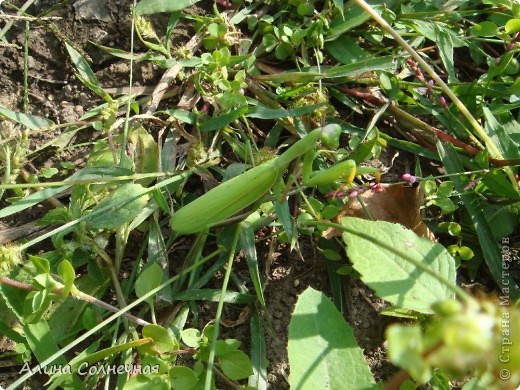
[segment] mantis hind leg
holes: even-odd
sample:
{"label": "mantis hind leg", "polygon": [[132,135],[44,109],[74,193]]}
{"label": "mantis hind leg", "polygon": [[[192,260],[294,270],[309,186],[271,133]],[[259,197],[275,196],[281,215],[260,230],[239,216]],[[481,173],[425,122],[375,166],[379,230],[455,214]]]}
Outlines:
{"label": "mantis hind leg", "polygon": [[376,168],[368,167],[357,167],[355,160],[348,160],[340,162],[325,170],[319,171],[312,171],[312,162],[314,159],[314,152],[310,152],[305,156],[302,174],[303,178],[303,183],[308,186],[312,186],[328,184],[342,178],[349,185],[354,179],[356,175],[379,172]]}

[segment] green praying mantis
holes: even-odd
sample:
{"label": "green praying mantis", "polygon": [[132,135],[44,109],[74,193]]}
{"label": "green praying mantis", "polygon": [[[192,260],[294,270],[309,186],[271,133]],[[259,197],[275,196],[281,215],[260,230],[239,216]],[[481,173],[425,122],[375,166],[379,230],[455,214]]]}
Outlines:
{"label": "green praying mantis", "polygon": [[316,145],[320,141],[329,146],[337,146],[341,129],[339,125],[332,124],[313,130],[295,143],[281,155],[248,170],[242,174],[224,182],[174,213],[170,220],[170,225],[175,232],[182,234],[188,234],[200,232],[217,224],[232,216],[239,211],[254,203],[272,189],[280,202],[283,186],[282,175],[292,161],[303,156],[302,177],[303,184],[307,186],[316,186],[330,183],[338,179],[346,177],[347,184],[351,182],[357,174],[376,173],[377,169],[369,167],[356,167],[355,160],[348,160],[340,162],[325,170],[317,171],[312,171],[312,164],[316,154]]}

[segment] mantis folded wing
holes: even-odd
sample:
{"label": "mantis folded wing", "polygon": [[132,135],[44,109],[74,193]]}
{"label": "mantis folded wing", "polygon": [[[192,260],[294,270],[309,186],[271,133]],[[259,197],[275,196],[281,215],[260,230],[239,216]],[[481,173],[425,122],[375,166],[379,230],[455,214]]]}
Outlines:
{"label": "mantis folded wing", "polygon": [[350,182],[357,173],[363,173],[376,172],[375,168],[363,168],[362,171],[356,170],[356,164],[352,159],[337,164],[326,170],[316,172],[312,172],[312,165],[315,155],[314,147],[320,139],[326,143],[337,143],[341,128],[337,125],[328,125],[312,131],[294,144],[285,152],[281,155],[249,170],[219,185],[174,213],[170,220],[170,225],[175,232],[182,234],[195,233],[206,229],[230,217],[234,214],[258,200],[270,190],[280,179],[291,162],[304,154],[302,174],[303,184],[311,186],[326,184],[348,174]]}

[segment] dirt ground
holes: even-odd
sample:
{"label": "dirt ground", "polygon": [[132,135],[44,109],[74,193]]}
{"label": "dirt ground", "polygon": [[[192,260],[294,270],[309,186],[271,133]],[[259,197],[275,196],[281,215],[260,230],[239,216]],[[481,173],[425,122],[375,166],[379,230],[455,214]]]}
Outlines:
{"label": "dirt ground", "polygon": [[[63,42],[64,36],[92,59],[92,67],[104,88],[127,87],[130,69],[127,62],[110,56],[95,47],[90,41],[125,50],[130,49],[130,0],[102,1],[64,1],[58,10],[46,16],[58,18],[37,24],[31,22],[29,42],[29,113],[49,119],[58,124],[76,122],[88,110],[100,103],[100,99],[90,91],[76,78]],[[329,293],[326,259],[316,256],[308,242],[304,241],[300,243],[304,259],[284,248],[278,249],[278,255],[270,266],[269,281],[265,293],[272,329],[267,331],[267,351],[270,389],[289,389],[287,378],[289,372],[286,348],[290,316],[298,296],[307,286]],[[345,279],[343,288],[346,305],[346,319],[354,329],[358,341],[377,379],[388,379],[397,370],[386,360],[383,333],[391,318],[377,315],[384,304],[357,280]],[[0,44],[0,105],[16,111],[23,111],[23,50],[25,22],[16,20],[5,36],[9,45]],[[63,151],[50,147],[31,155],[25,167],[30,173],[38,173],[42,168],[52,166],[57,162],[65,160],[73,162],[78,169],[85,165],[86,147],[77,147]],[[134,71],[135,86],[155,86],[164,71],[149,63],[136,64]],[[40,206],[0,222],[0,229],[9,229],[22,226],[43,215],[46,206]],[[246,351],[249,327],[246,323],[232,328],[224,328],[222,337],[231,337],[243,340]],[[57,130],[50,133],[40,133],[31,137],[30,151],[36,150],[46,142],[60,134]],[[33,15],[47,12],[57,1],[41,0],[27,11]],[[77,144],[91,140],[94,134],[92,129],[79,131],[72,143]],[[241,308],[227,308],[224,318],[232,321],[240,312]],[[178,41],[185,41],[185,37],[191,34],[190,26],[185,26],[178,33]],[[214,307],[210,305],[201,305],[201,310],[207,309],[208,313],[200,318],[212,318]],[[210,7],[210,2],[204,3],[193,12],[203,12]],[[4,26],[8,21],[0,16],[0,25]],[[20,7],[23,1],[13,1]],[[136,51],[144,49],[137,44]],[[57,29],[50,28],[53,23]]]}

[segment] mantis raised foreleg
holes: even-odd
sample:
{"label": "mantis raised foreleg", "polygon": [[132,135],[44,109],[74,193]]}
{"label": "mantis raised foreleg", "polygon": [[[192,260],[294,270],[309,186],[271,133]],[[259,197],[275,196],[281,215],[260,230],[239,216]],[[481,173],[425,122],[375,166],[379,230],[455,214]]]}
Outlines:
{"label": "mantis raised foreleg", "polygon": [[181,234],[196,233],[212,226],[230,217],[234,214],[258,200],[270,190],[280,179],[291,162],[300,156],[304,156],[302,175],[303,184],[311,186],[326,184],[346,175],[351,182],[356,173],[374,173],[376,169],[364,167],[356,169],[356,163],[352,160],[343,161],[326,170],[312,172],[312,165],[315,155],[315,145],[320,140],[329,144],[335,143],[339,137],[340,129],[339,125],[328,125],[321,128],[315,129],[294,144],[283,154],[227,181],[212,189],[205,194],[174,213],[170,220],[170,224],[173,230]]}

